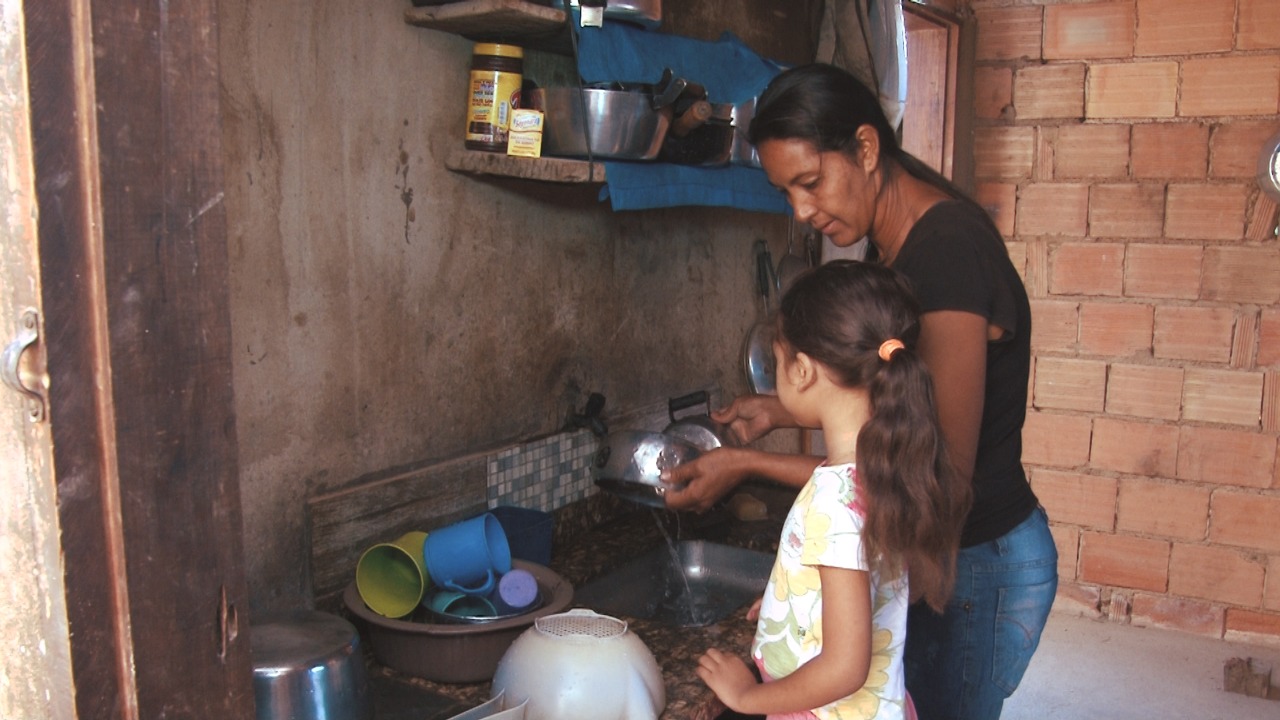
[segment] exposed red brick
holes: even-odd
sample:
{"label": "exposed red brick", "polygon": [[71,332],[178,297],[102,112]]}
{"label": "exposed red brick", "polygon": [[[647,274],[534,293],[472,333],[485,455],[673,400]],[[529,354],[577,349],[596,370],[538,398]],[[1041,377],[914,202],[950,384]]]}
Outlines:
{"label": "exposed red brick", "polygon": [[1184,60],[1182,71],[1182,87],[1177,113],[1184,117],[1197,117],[1275,114],[1280,106],[1280,55],[1260,55],[1256,56],[1231,56]]}
{"label": "exposed red brick", "polygon": [[1093,186],[1090,192],[1089,221],[1089,236],[1097,238],[1159,238],[1164,226],[1165,186],[1152,184],[1104,184]]}
{"label": "exposed red brick", "polygon": [[1259,153],[1265,141],[1280,131],[1280,119],[1258,121],[1235,121],[1217,125],[1213,128],[1210,144],[1210,164],[1209,177],[1218,178],[1254,178],[1257,172],[1257,165]]}
{"label": "exposed red brick", "polygon": [[1123,267],[1124,245],[1112,243],[1062,243],[1051,250],[1049,292],[1056,295],[1121,296],[1123,287]]}
{"label": "exposed red brick", "polygon": [[1203,269],[1202,290],[1203,299],[1216,301],[1263,305],[1274,305],[1280,302],[1280,255],[1274,247],[1223,247],[1206,247]]}
{"label": "exposed red brick", "polygon": [[1106,363],[1101,361],[1046,357],[1036,358],[1036,369],[1032,406],[1042,409],[1055,409],[1099,412],[1103,411],[1106,383]]}
{"label": "exposed red brick", "polygon": [[1118,64],[1098,64],[1090,67],[1086,84],[1086,118],[1170,118],[1175,116],[1178,84],[1178,62],[1143,62]]}
{"label": "exposed red brick", "polygon": [[[1261,428],[1264,433],[1273,433],[1280,432],[1280,372],[1272,370],[1264,371]],[[1280,486],[1280,462],[1278,462],[1277,471],[1273,487]]]}
{"label": "exposed red brick", "polygon": [[1280,638],[1280,614],[1265,613],[1239,608],[1226,608],[1226,614],[1224,638],[1229,641],[1254,643],[1265,642],[1273,644]]}
{"label": "exposed red brick", "polygon": [[[1058,573],[1060,585],[1075,579],[1077,566],[1080,530],[1074,527],[1050,524],[1050,532],[1056,547],[1058,558]],[[1052,516],[1050,516],[1050,523],[1054,522]]]}
{"label": "exposed red brick", "polygon": [[1232,369],[1253,369],[1256,364],[1256,344],[1258,336],[1259,319],[1257,313],[1249,309],[1241,309],[1236,316],[1236,328],[1232,343],[1231,358],[1229,364]]}
{"label": "exposed red brick", "polygon": [[1253,428],[1260,427],[1263,381],[1263,373],[1201,368],[1187,368],[1184,375],[1183,406],[1183,420],[1238,425]]}
{"label": "exposed red brick", "polygon": [[1022,58],[1039,59],[1041,54],[1042,16],[1040,7],[1010,7],[1006,8],[984,8],[977,14],[978,32],[976,54],[977,60],[1005,60]]}
{"label": "exposed red brick", "polygon": [[1226,363],[1230,358],[1234,328],[1235,314],[1232,309],[1220,307],[1182,306],[1160,306],[1155,309],[1153,352],[1156,357],[1183,360]]}
{"label": "exposed red brick", "polygon": [[1127,262],[1125,270],[1124,295],[1132,297],[1171,298],[1193,300],[1199,298],[1203,248],[1197,244],[1159,245],[1133,243],[1127,246]]}
{"label": "exposed red brick", "polygon": [[999,119],[1012,112],[1013,70],[1007,67],[979,67],[974,70],[974,102],[975,116],[984,119]]}
{"label": "exposed red brick", "polygon": [[1016,231],[1018,235],[1040,236],[1044,235],[1067,236],[1083,238],[1087,230],[1088,198],[1088,186],[1080,184],[1054,183],[1038,183],[1024,186],[1021,190],[1018,200],[1016,223]]}
{"label": "exposed red brick", "polygon": [[1182,368],[1141,365],[1113,364],[1109,370],[1105,413],[1109,415],[1128,415],[1159,420],[1177,421],[1180,417],[1184,372]]}
{"label": "exposed red brick", "polygon": [[1072,468],[1081,466],[1089,461],[1091,426],[1089,417],[1048,412],[1028,411],[1023,430],[1023,462],[1029,465],[1041,465],[1059,468]]}
{"label": "exposed red brick", "polygon": [[1243,50],[1270,49],[1280,47],[1280,4],[1272,0],[1238,0],[1238,21],[1237,48]]}
{"label": "exposed red brick", "polygon": [[1236,546],[1270,552],[1280,552],[1280,497],[1223,489],[1215,492],[1212,499],[1209,538],[1214,543]]}
{"label": "exposed red brick", "polygon": [[1116,530],[1138,534],[1154,535],[1175,539],[1197,541],[1205,538],[1209,520],[1210,492],[1208,488],[1179,483],[1127,478],[1119,483]]}
{"label": "exposed red brick", "polygon": [[[1268,567],[1267,578],[1264,588],[1263,609],[1280,611],[1280,556],[1271,556],[1268,560]],[[1062,567],[1060,555],[1059,567]]]}
{"label": "exposed red brick", "polygon": [[1110,535],[1086,532],[1082,533],[1079,576],[1084,582],[1161,592],[1165,590],[1169,582],[1170,542],[1124,535]]}
{"label": "exposed red brick", "polygon": [[1141,475],[1171,477],[1177,469],[1178,431],[1177,426],[1145,423],[1109,418],[1098,418],[1094,420],[1092,442],[1089,453],[1090,466],[1099,469]]}
{"label": "exposed red brick", "polygon": [[1220,638],[1224,632],[1225,614],[1223,607],[1209,603],[1181,598],[1135,593],[1132,601],[1131,621],[1134,626],[1145,627],[1166,628],[1209,637]]}
{"label": "exposed red brick", "polygon": [[[1259,329],[1259,346],[1256,361],[1260,366],[1280,365],[1280,309],[1272,308],[1262,309],[1261,321]],[[1034,306],[1033,307],[1033,334],[1033,344],[1036,330]]]}
{"label": "exposed red brick", "polygon": [[978,184],[975,191],[974,198],[991,216],[997,227],[1004,237],[1011,237],[1014,233],[1014,225],[1016,202],[1016,185],[1011,183],[984,182]]}
{"label": "exposed red brick", "polygon": [[1093,2],[1084,4],[1062,5],[1050,5],[1045,8],[1043,52],[1045,59],[1081,59],[1124,58],[1133,55],[1135,24],[1135,10],[1131,3]]}
{"label": "exposed red brick", "polygon": [[1169,560],[1168,589],[1171,594],[1252,607],[1260,607],[1264,577],[1264,566],[1243,553],[1223,548],[1175,543]]}
{"label": "exposed red brick", "polygon": [[1006,248],[1011,262],[1021,277],[1024,283],[1026,282],[1026,269],[1027,261],[1028,243],[1022,242],[1006,242]]}
{"label": "exposed red brick", "polygon": [[1243,185],[1171,184],[1168,189],[1166,216],[1166,237],[1173,238],[1216,240],[1239,240],[1243,235],[1247,194]]}
{"label": "exposed red brick", "polygon": [[1112,478],[1084,474],[1043,470],[1034,470],[1031,480],[1032,487],[1053,522],[1083,526],[1088,529],[1111,531],[1115,526],[1116,511],[1117,481]]}
{"label": "exposed red brick", "polygon": [[1084,90],[1085,68],[1083,64],[1072,63],[1037,66],[1029,66],[1018,69],[1014,78],[1013,99],[1015,117],[1020,120],[1052,118],[1082,118],[1084,114]]}
{"label": "exposed red brick", "polygon": [[1035,130],[1029,127],[980,127],[974,131],[974,157],[976,177],[987,179],[1015,179],[1030,178],[1032,170],[1035,147]]}
{"label": "exposed red brick", "polygon": [[[1071,351],[1075,350],[1078,334],[1079,306],[1073,302],[1042,300],[1031,300],[1033,329],[1031,342],[1034,351]],[[1277,320],[1277,333],[1280,333],[1280,320]],[[1280,344],[1280,336],[1276,340]]]}
{"label": "exposed red brick", "polygon": [[1128,175],[1130,126],[1114,124],[1065,125],[1058,128],[1054,146],[1054,176],[1059,179],[1090,178],[1124,178]]}
{"label": "exposed red brick", "polygon": [[1209,128],[1204,124],[1179,122],[1140,124],[1132,126],[1132,173],[1135,178],[1149,179],[1205,179],[1208,160]]}
{"label": "exposed red brick", "polygon": [[1053,607],[1054,611],[1082,617],[1101,618],[1101,589],[1095,586],[1060,581]]}
{"label": "exposed red brick", "polygon": [[1226,51],[1232,49],[1234,34],[1235,0],[1137,0],[1137,36],[1134,54],[1141,56],[1166,55],[1182,55]]}
{"label": "exposed red brick", "polygon": [[1154,310],[1151,305],[1127,303],[1087,302],[1080,305],[1079,333],[1081,353],[1092,355],[1102,355],[1114,357],[1125,357],[1135,355],[1149,355],[1152,347]]}
{"label": "exposed red brick", "polygon": [[1242,430],[1234,430],[1185,425],[1180,430],[1177,474],[1178,478],[1190,481],[1242,487],[1267,488],[1271,487],[1276,459],[1277,442],[1275,436]]}

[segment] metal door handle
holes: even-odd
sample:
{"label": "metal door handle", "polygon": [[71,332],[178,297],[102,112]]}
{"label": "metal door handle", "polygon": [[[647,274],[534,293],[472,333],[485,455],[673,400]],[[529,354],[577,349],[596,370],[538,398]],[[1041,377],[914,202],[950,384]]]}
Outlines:
{"label": "metal door handle", "polygon": [[28,388],[23,382],[19,369],[20,362],[24,352],[38,340],[38,313],[33,309],[27,309],[22,314],[16,336],[6,347],[0,360],[0,378],[5,384],[24,396],[28,404],[27,415],[31,422],[42,422],[45,414],[45,399],[39,389]]}

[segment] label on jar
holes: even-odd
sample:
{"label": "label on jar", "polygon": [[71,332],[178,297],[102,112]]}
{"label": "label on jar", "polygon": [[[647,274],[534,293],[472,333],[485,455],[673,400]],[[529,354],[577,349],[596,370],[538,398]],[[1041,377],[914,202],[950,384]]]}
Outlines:
{"label": "label on jar", "polygon": [[467,142],[493,146],[503,146],[507,141],[511,111],[519,107],[522,78],[522,74],[493,70],[472,70],[470,74],[470,99],[465,138]]}

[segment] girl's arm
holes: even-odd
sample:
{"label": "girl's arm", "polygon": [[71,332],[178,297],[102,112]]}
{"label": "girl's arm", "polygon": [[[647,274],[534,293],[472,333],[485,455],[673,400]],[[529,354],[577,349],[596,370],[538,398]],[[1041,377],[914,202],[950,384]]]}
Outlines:
{"label": "girl's arm", "polygon": [[961,480],[970,483],[974,470],[984,405],[988,332],[988,321],[980,315],[963,311],[933,311],[920,316],[921,331],[918,349],[933,380],[939,423],[948,447],[949,455]]}
{"label": "girl's arm", "polygon": [[870,666],[872,637],[871,622],[871,596],[868,573],[864,571],[819,566],[823,599],[823,645],[820,654],[790,675],[771,682],[758,683],[740,658],[711,649],[701,658],[697,673],[725,705],[736,712],[748,714],[769,714],[811,710],[852,694],[861,688],[866,680]]}

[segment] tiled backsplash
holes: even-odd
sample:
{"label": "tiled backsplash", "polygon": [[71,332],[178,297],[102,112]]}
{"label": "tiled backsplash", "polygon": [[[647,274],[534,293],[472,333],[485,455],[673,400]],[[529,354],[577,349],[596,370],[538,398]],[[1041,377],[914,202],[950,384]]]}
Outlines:
{"label": "tiled backsplash", "polygon": [[598,446],[598,439],[586,429],[554,435],[507,448],[487,457],[487,506],[509,505],[549,512],[586,497],[596,491],[589,471]]}

